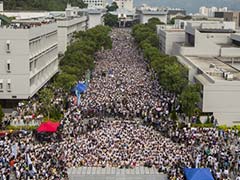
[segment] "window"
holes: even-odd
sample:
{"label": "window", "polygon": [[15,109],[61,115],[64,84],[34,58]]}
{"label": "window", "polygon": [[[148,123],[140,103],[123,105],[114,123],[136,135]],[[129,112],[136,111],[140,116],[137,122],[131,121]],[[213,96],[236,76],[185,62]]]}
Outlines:
{"label": "window", "polygon": [[7,53],[10,53],[10,40],[7,40],[6,43],[6,49]]}
{"label": "window", "polygon": [[8,60],[6,64],[6,68],[7,72],[11,72],[11,60]]}
{"label": "window", "polygon": [[7,91],[11,91],[11,81],[12,80],[8,79],[7,84]]}
{"label": "window", "polygon": [[10,63],[7,63],[7,71],[10,72]]}
{"label": "window", "polygon": [[4,80],[0,79],[0,92],[3,92],[3,81]]}
{"label": "window", "polygon": [[30,62],[30,73],[33,69],[33,62]]}

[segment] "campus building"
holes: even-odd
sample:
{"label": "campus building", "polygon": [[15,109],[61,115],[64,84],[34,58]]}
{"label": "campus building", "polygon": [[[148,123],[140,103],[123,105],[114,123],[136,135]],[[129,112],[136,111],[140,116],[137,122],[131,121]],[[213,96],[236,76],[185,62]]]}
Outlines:
{"label": "campus building", "polygon": [[84,3],[88,5],[88,8],[94,7],[95,8],[105,8],[107,3],[107,0],[83,0]]}
{"label": "campus building", "polygon": [[41,87],[45,85],[47,81],[53,77],[58,71],[58,56],[57,23],[54,21],[40,21],[20,22],[20,21],[7,26],[0,28],[0,55],[1,59],[0,64],[0,99],[11,100],[26,99],[33,96]]}
{"label": "campus building", "polygon": [[112,2],[116,2],[118,6],[119,9],[124,9],[128,11],[133,11],[134,10],[133,5],[133,0],[115,0]]}
{"label": "campus building", "polygon": [[104,14],[106,14],[106,9],[102,8],[87,8],[85,9],[81,9],[80,11],[81,13],[85,13],[87,17],[87,29],[93,28],[94,27],[98,25],[104,25]]}
{"label": "campus building", "polygon": [[219,12],[227,12],[228,10],[228,8],[226,7],[219,8],[215,7],[207,7],[203,6],[199,8],[199,15],[205,16],[208,17],[214,17],[214,13],[218,11]]}
{"label": "campus building", "polygon": [[0,1],[0,12],[3,12],[4,10],[4,6],[3,1]]}
{"label": "campus building", "polygon": [[154,9],[150,8],[152,9],[137,9],[136,13],[138,14],[139,18],[141,24],[143,24],[147,23],[149,19],[154,18],[158,18],[162,23],[167,24],[168,19],[167,10],[159,9]]}
{"label": "campus building", "polygon": [[84,13],[80,13],[80,8],[78,7],[70,7],[72,6],[68,4],[68,5],[65,11],[65,16],[63,17],[56,17],[58,29],[58,46],[59,54],[65,54],[63,53],[67,50],[67,46],[69,46],[74,39],[74,34],[80,31],[84,31],[87,29],[87,25],[88,19],[86,14]]}
{"label": "campus building", "polygon": [[164,53],[165,54],[174,55],[174,53],[173,44],[177,42],[184,42],[185,38],[185,32],[184,27],[185,29],[185,25],[184,21],[180,20],[177,20],[176,19],[174,27],[173,25],[157,25],[157,33],[159,37],[159,46],[160,52]]}
{"label": "campus building", "polygon": [[[202,99],[199,105],[203,112],[213,113],[219,124],[235,125],[240,123],[240,77],[240,33],[235,30],[235,22],[209,21],[189,21],[182,24],[183,28],[174,27],[171,31],[169,27],[165,29],[159,27],[160,36],[164,36],[164,30],[165,32],[165,43],[163,37],[161,37],[163,43],[167,44],[166,41],[172,45],[170,54],[175,55],[178,57],[179,62],[186,66],[189,70],[189,81],[193,83],[199,83],[201,86],[201,95]],[[168,38],[173,36],[181,37],[181,39],[176,38],[175,43],[173,38]],[[167,49],[164,53],[168,53]]]}
{"label": "campus building", "polygon": [[224,12],[222,11],[218,11],[214,13],[214,17],[219,18],[223,18],[224,21],[231,21],[235,22],[237,28],[239,28],[240,26],[240,11],[228,11]]}

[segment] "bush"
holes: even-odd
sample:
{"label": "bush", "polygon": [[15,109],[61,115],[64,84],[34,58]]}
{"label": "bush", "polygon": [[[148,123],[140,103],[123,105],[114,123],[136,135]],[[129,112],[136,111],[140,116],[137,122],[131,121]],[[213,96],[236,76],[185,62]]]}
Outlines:
{"label": "bush", "polygon": [[37,129],[39,127],[37,126],[12,126],[10,125],[6,127],[7,130],[11,130],[15,131],[20,130],[28,130],[32,131]]}
{"label": "bush", "polygon": [[201,128],[213,128],[213,124],[191,124],[192,127]]}

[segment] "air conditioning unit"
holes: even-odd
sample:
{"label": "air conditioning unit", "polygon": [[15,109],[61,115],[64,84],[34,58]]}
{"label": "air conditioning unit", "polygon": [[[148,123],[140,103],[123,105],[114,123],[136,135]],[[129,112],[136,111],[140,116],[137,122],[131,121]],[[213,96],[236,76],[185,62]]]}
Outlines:
{"label": "air conditioning unit", "polygon": [[216,68],[216,65],[212,63],[209,65],[209,68]]}

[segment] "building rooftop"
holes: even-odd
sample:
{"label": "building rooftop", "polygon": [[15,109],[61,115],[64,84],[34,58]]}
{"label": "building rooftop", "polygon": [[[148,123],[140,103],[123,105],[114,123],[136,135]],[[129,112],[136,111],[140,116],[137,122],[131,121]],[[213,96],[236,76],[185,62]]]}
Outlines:
{"label": "building rooftop", "polygon": [[203,28],[205,29],[199,28],[198,30],[202,33],[233,33],[237,32],[231,29],[211,29]]}
{"label": "building rooftop", "polygon": [[2,28],[17,29],[29,29],[42,26],[43,25],[55,23],[56,21],[55,19],[51,19],[39,20],[35,20],[31,19],[33,20],[16,20],[12,21],[12,23],[6,26],[2,26]]}
{"label": "building rooftop", "polygon": [[223,58],[221,59],[213,57],[206,57],[190,56],[186,56],[190,61],[193,64],[205,74],[215,81],[227,81],[225,80],[232,81],[240,81],[240,71],[228,63],[223,61]]}
{"label": "building rooftop", "polygon": [[183,29],[165,29],[166,32],[185,32],[185,30]]}

